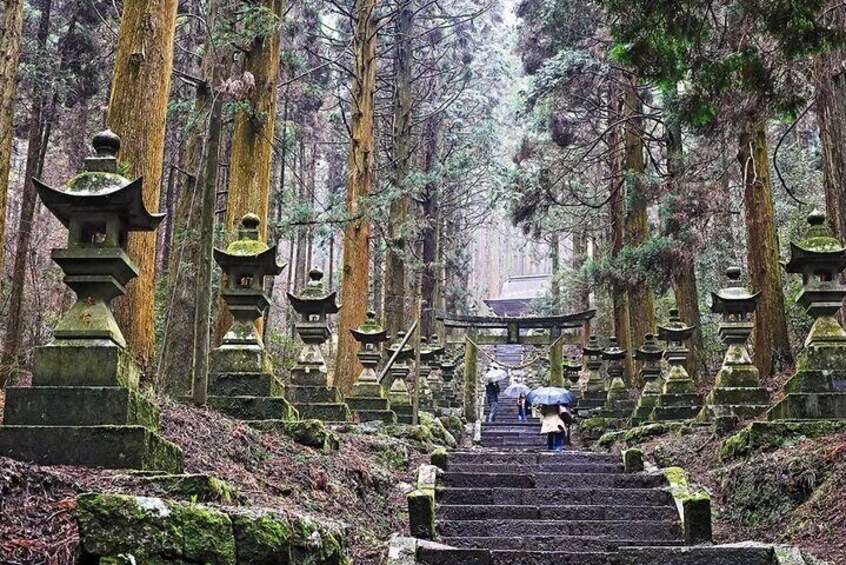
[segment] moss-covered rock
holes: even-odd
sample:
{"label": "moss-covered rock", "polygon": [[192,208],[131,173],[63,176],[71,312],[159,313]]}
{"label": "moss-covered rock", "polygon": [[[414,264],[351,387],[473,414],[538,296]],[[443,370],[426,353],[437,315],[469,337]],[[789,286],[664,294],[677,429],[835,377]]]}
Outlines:
{"label": "moss-covered rock", "polygon": [[95,557],[133,556],[138,563],[165,563],[171,560],[183,560],[187,562],[220,565],[237,563],[231,519],[224,512],[202,505],[181,503],[154,498],[138,497],[110,494],[82,494],[77,499],[77,519],[82,550],[85,555]]}
{"label": "moss-covered rock", "polygon": [[431,413],[420,411],[419,416],[420,424],[429,428],[435,442],[439,445],[450,447],[456,447],[457,443],[456,439],[445,426],[441,420],[435,417]]}
{"label": "moss-covered rock", "polygon": [[277,420],[256,421],[249,423],[252,427],[264,431],[281,434],[302,445],[328,451],[337,451],[340,445],[338,436],[326,428],[326,425],[320,420],[312,419],[291,421]]}
{"label": "moss-covered rock", "polygon": [[445,428],[453,437],[459,443],[464,432],[464,423],[462,419],[454,415],[449,415],[447,416],[441,416],[439,419],[442,424]]}
{"label": "moss-covered rock", "polygon": [[244,498],[236,489],[224,481],[208,475],[200,474],[167,474],[169,475],[136,476],[135,480],[140,483],[156,487],[171,497],[204,503],[235,504],[240,502]]}
{"label": "moss-covered rock", "polygon": [[756,452],[766,452],[793,445],[805,439],[828,436],[846,429],[846,421],[827,420],[795,422],[782,421],[778,422],[753,422],[736,434],[723,441],[720,447],[720,460],[725,461],[747,456]]}

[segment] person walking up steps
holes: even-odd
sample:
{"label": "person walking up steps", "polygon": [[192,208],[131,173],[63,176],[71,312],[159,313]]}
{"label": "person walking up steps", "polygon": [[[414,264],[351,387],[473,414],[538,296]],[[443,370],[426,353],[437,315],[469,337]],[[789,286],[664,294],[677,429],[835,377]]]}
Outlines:
{"label": "person walking up steps", "polygon": [[486,385],[485,394],[486,392],[486,401],[488,408],[488,422],[495,422],[500,390],[499,382],[508,376],[496,363],[492,363],[484,377]]}
{"label": "person walking up steps", "polygon": [[521,423],[526,423],[528,416],[528,411],[530,407],[528,403],[526,393],[521,392],[519,396],[517,401],[518,407],[518,421]]}
{"label": "person walking up steps", "polygon": [[561,416],[561,407],[558,405],[545,405],[541,407],[542,423],[541,434],[547,434],[547,449],[551,451],[562,452],[563,448],[564,438],[566,434],[567,426]]}

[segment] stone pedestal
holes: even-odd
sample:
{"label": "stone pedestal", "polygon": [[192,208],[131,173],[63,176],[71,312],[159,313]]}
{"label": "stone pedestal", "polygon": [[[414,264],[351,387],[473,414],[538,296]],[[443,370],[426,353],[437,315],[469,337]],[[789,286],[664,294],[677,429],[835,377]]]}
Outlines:
{"label": "stone pedestal", "polygon": [[659,327],[659,337],[669,344],[665,353],[669,368],[663,388],[649,419],[659,422],[687,420],[696,418],[702,409],[703,402],[701,396],[696,393],[695,385],[685,368],[688,352],[685,343],[691,336],[695,327],[685,325],[678,316],[678,310],[672,309],[670,313],[670,323],[664,327]]}
{"label": "stone pedestal", "polygon": [[396,423],[397,419],[396,415],[392,410],[383,388],[379,382],[374,367],[378,365],[380,354],[375,351],[362,350],[358,355],[364,369],[346,400],[347,404],[355,419],[360,422],[381,421],[387,423]]}
{"label": "stone pedestal", "polygon": [[635,359],[642,363],[640,375],[644,383],[643,388],[631,416],[631,424],[636,427],[647,421],[651,416],[652,412],[655,407],[662,392],[663,384],[660,363],[665,351],[656,342],[654,334],[646,334],[643,345],[635,353]]}
{"label": "stone pedestal", "polygon": [[284,396],[285,390],[283,385],[274,375],[263,348],[225,344],[211,353],[210,373],[208,387],[208,406],[237,419],[249,421],[268,420],[297,420],[298,414]]}
{"label": "stone pedestal", "polygon": [[576,406],[576,410],[581,413],[588,412],[604,406],[607,399],[607,386],[604,378],[602,372],[603,363],[602,358],[603,349],[599,343],[597,336],[591,336],[588,344],[583,349],[583,356],[588,373],[587,380],[584,384],[582,395]]}
{"label": "stone pedestal", "polygon": [[412,400],[405,382],[409,372],[409,367],[403,362],[398,362],[390,369],[390,374],[392,381],[388,396],[393,410],[396,413],[398,422],[404,424],[412,424],[413,420],[413,411]]}
{"label": "stone pedestal", "polygon": [[606,402],[603,406],[595,412],[595,416],[608,419],[625,420],[629,419],[635,407],[635,401],[631,400],[624,382],[621,377],[615,377],[612,382],[606,397]]}

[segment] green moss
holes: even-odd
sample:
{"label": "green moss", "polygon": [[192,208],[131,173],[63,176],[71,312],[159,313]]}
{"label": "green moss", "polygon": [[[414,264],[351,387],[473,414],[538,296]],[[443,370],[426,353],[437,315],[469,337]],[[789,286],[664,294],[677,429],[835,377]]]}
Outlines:
{"label": "green moss", "polygon": [[616,431],[614,432],[607,432],[601,436],[597,442],[600,447],[604,448],[608,448],[612,447],[616,443],[625,439],[626,431]]}
{"label": "green moss", "polygon": [[670,485],[670,490],[674,498],[681,501],[711,500],[707,492],[697,489],[692,489],[688,482],[688,478],[686,473],[681,467],[670,467],[662,469],[664,475]]}
{"label": "green moss", "polygon": [[267,244],[262,241],[243,239],[232,242],[227,248],[227,254],[243,256],[258,255],[268,250]]}
{"label": "green moss", "polygon": [[846,421],[826,420],[790,422],[753,422],[736,434],[724,440],[721,444],[719,454],[721,461],[729,461],[741,457],[745,457],[757,452],[766,452],[794,445],[808,438],[825,437],[846,430]]}

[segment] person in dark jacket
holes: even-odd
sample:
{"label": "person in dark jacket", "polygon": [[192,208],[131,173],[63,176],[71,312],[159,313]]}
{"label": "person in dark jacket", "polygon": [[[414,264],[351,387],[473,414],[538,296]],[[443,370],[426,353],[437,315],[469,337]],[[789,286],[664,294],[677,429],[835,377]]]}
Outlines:
{"label": "person in dark jacket", "polygon": [[493,423],[496,419],[496,415],[498,406],[498,399],[500,391],[499,381],[489,381],[486,385],[485,391],[486,397],[486,401],[488,408],[488,421]]}
{"label": "person in dark jacket", "polygon": [[525,393],[521,392],[519,396],[517,401],[518,407],[518,421],[521,423],[526,423],[528,416],[528,410],[531,408],[527,400],[527,397]]}

